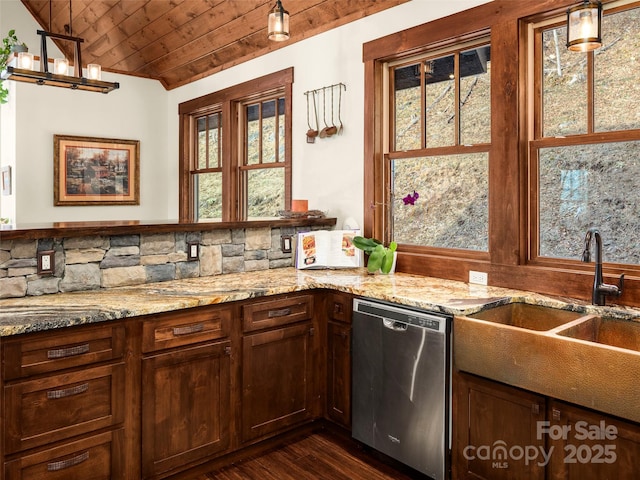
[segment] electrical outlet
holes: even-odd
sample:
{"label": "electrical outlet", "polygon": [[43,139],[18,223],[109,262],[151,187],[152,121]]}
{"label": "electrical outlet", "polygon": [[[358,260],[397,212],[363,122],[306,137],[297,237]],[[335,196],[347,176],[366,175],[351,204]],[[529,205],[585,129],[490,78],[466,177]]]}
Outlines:
{"label": "electrical outlet", "polygon": [[37,257],[37,274],[44,275],[49,275],[54,273],[55,265],[55,250],[49,250],[47,251],[42,251],[38,252]]}
{"label": "electrical outlet", "polygon": [[292,236],[288,235],[282,235],[281,238],[281,249],[283,253],[291,253],[292,251]]}
{"label": "electrical outlet", "polygon": [[187,260],[190,261],[195,261],[199,259],[199,243],[197,242],[188,242],[187,245]]}
{"label": "electrical outlet", "polygon": [[469,283],[484,285],[486,286],[488,283],[488,275],[486,272],[470,271],[469,272]]}

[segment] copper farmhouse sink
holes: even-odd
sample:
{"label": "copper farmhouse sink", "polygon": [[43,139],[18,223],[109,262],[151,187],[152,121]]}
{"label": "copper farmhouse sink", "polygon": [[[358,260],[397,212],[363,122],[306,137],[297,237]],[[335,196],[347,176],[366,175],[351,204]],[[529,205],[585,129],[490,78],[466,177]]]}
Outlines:
{"label": "copper farmhouse sink", "polygon": [[454,368],[554,398],[584,406],[640,423],[640,385],[637,380],[637,374],[640,370],[640,322],[635,319],[615,319],[602,315],[579,313],[557,308],[519,303],[512,303],[470,315],[454,317],[453,338]]}
{"label": "copper farmhouse sink", "polygon": [[597,343],[634,351],[640,352],[640,323],[630,321],[594,316],[573,324],[565,330],[561,330],[557,332],[559,335],[581,340]]}
{"label": "copper farmhouse sink", "polygon": [[543,331],[550,330],[565,324],[582,316],[582,314],[575,312],[536,305],[521,303],[511,303],[486,310],[475,314],[469,315],[469,317],[530,330]]}

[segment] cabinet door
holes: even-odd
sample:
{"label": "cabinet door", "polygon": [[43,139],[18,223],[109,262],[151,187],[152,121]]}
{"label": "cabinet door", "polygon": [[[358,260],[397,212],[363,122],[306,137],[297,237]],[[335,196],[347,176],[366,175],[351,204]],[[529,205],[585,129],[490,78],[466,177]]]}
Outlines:
{"label": "cabinet door", "polygon": [[553,449],[547,478],[553,480],[617,480],[637,478],[640,470],[640,426],[619,420],[608,415],[590,411],[554,400],[550,402],[548,415],[549,428],[544,430],[544,435],[547,439],[548,449]]}
{"label": "cabinet door", "polygon": [[313,336],[315,332],[310,321],[300,324],[245,336],[243,340],[243,373],[242,437],[243,441],[248,441],[299,423],[311,417],[312,386]]}
{"label": "cabinet door", "polygon": [[351,426],[351,326],[333,322],[328,322],[328,327],[327,390],[327,414],[330,419],[348,428]]}
{"label": "cabinet door", "polygon": [[327,295],[327,314],[330,320],[351,324],[352,322],[352,309],[353,299],[352,295],[334,292],[329,292]]}
{"label": "cabinet door", "polygon": [[154,355],[143,359],[142,374],[142,471],[145,478],[180,467],[229,448],[230,396],[230,341],[219,343],[202,345]]}
{"label": "cabinet door", "polygon": [[[537,395],[498,383],[457,372],[454,376],[454,410],[452,416],[454,423],[453,450],[453,478],[459,479],[514,480],[522,480],[544,479],[545,472],[542,457],[542,450],[545,446],[544,439],[537,439],[538,422],[544,421],[545,411],[545,398]],[[537,453],[535,459],[528,460],[525,453],[530,452],[533,457],[534,449]]]}

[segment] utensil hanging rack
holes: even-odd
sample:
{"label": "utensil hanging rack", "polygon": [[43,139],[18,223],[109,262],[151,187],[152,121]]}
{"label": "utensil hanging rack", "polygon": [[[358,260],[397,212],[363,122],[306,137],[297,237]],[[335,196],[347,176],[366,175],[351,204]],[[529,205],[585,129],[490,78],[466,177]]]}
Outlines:
{"label": "utensil hanging rack", "polygon": [[[346,84],[342,82],[303,92],[307,99],[307,121],[309,128],[307,132],[307,143],[315,143],[316,137],[321,138],[326,138],[332,136],[337,133],[342,133],[344,126],[341,116],[342,90],[346,91]],[[311,114],[309,96],[313,96],[313,111],[315,123],[315,127],[312,126],[310,120]],[[327,101],[328,97],[330,104],[331,126],[328,125],[326,116],[328,111],[327,106]],[[337,97],[337,115],[339,126],[335,123],[334,111],[335,100]],[[324,120],[325,127],[320,131],[318,118],[320,117]],[[321,100],[322,113],[321,117],[316,100]],[[334,94],[337,87],[337,95]]]}

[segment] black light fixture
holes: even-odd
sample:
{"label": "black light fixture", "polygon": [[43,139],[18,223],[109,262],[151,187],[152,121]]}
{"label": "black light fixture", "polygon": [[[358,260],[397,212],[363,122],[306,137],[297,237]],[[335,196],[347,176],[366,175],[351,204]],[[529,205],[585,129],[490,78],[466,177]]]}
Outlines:
{"label": "black light fixture", "polygon": [[281,0],[277,0],[276,4],[269,14],[268,19],[268,39],[275,41],[284,41],[289,39],[289,14],[282,6]]}
{"label": "black light fixture", "polygon": [[598,48],[602,45],[601,33],[602,15],[602,3],[598,0],[584,0],[583,3],[567,9],[567,48],[572,51],[581,52],[586,52],[594,50]]}
{"label": "black light fixture", "polygon": [[[18,61],[18,66],[7,66],[1,75],[3,80],[10,80],[82,90],[105,93],[112,91],[119,88],[119,83],[101,81],[101,66],[96,64],[88,64],[87,69],[87,77],[83,77],[81,50],[80,44],[84,42],[82,38],[59,34],[37,29],[37,33],[41,38],[40,61],[40,71],[33,70],[33,61],[30,69],[27,62]],[[68,75],[69,63],[66,58],[54,58],[54,71],[49,73],[49,58],[47,52],[47,41],[48,37],[75,43],[74,52],[74,70],[73,75]],[[70,0],[69,5],[69,32],[72,33],[71,26],[72,16]],[[51,0],[50,1],[50,23],[51,21]],[[51,30],[51,24],[48,29]]]}

